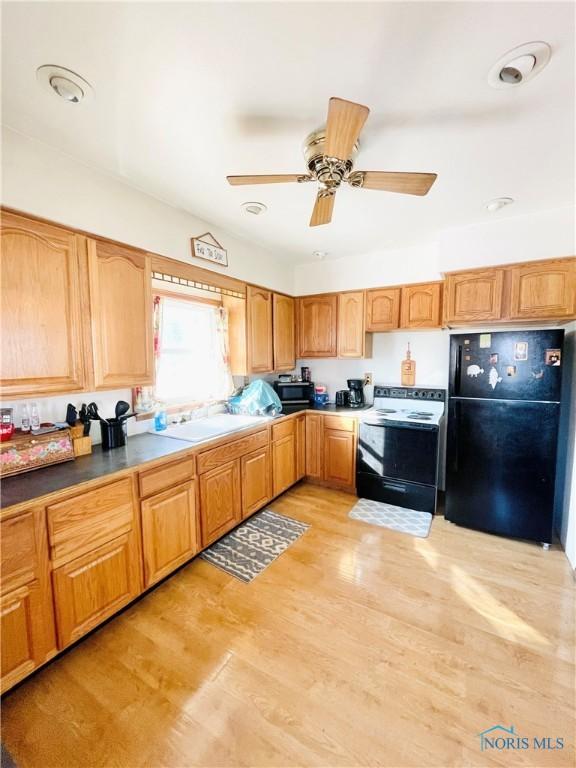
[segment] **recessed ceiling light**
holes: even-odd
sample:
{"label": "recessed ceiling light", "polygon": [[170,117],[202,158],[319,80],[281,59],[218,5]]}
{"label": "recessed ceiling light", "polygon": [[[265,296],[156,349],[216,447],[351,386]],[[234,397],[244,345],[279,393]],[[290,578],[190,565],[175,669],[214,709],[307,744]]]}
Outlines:
{"label": "recessed ceiling light", "polygon": [[485,206],[488,211],[492,213],[497,211],[506,206],[514,203],[514,199],[509,197],[501,197],[489,201]]}
{"label": "recessed ceiling light", "polygon": [[320,260],[324,260],[328,254],[328,253],[324,251],[314,250],[312,254],[314,257]]}
{"label": "recessed ceiling light", "polygon": [[488,73],[488,81],[491,86],[498,89],[514,87],[523,84],[537,75],[547,64],[551,55],[551,47],[543,41],[534,41],[517,47],[509,51],[496,62]]}
{"label": "recessed ceiling light", "polygon": [[260,202],[245,202],[241,204],[242,209],[247,213],[254,215],[261,215],[267,211],[267,206]]}
{"label": "recessed ceiling light", "polygon": [[76,73],[65,68],[54,65],[43,65],[36,70],[37,81],[42,85],[48,87],[50,91],[68,103],[77,104],[90,98],[92,94],[92,89],[89,83]]}

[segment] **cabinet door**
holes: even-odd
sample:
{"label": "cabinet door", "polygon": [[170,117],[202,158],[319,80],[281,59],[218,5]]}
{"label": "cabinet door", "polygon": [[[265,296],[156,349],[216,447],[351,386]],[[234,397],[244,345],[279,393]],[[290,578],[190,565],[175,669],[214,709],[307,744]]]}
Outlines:
{"label": "cabinet door", "polygon": [[273,495],[274,497],[285,491],[296,482],[296,445],[294,432],[272,443],[273,469]]}
{"label": "cabinet door", "polygon": [[275,293],[273,297],[273,336],[274,358],[274,370],[278,371],[294,369],[296,363],[295,356],[295,303],[293,298]]}
{"label": "cabinet door", "polygon": [[2,592],[0,604],[2,652],[1,669],[1,692],[7,690],[56,653],[56,646],[52,594],[50,583],[46,533],[43,508],[24,512],[2,521],[0,525]]}
{"label": "cabinet door", "polygon": [[510,268],[511,284],[510,319],[573,318],[576,312],[576,259],[534,264],[525,264]]}
{"label": "cabinet door", "polygon": [[0,355],[2,396],[9,397],[40,395],[81,390],[85,383],[79,266],[76,235],[64,230],[3,212],[1,229],[0,268],[0,324],[2,329]]}
{"label": "cabinet door", "polygon": [[340,486],[353,487],[355,483],[355,439],[354,434],[347,431],[332,429],[324,429],[324,465],[323,479],[328,482]]}
{"label": "cabinet door", "polygon": [[139,578],[138,555],[133,532],[120,537],[80,557],[53,571],[53,582],[59,647],[63,648],[76,640],[122,608],[139,594]]}
{"label": "cabinet door", "polygon": [[306,472],[306,421],[305,414],[300,414],[296,419],[296,479],[299,480],[305,476]]}
{"label": "cabinet door", "polygon": [[272,308],[272,292],[251,286],[247,286],[247,323],[248,357],[249,369],[253,372],[271,372],[273,368]]}
{"label": "cabinet door", "polygon": [[337,339],[338,357],[347,358],[360,358],[365,356],[364,311],[364,291],[359,291],[338,294],[338,328]]}
{"label": "cabinet door", "polygon": [[268,446],[241,457],[242,512],[243,518],[255,512],[267,503],[271,497],[270,453]]}
{"label": "cabinet door", "polygon": [[400,306],[401,288],[398,287],[370,290],[366,292],[366,326],[365,330],[371,332],[379,332],[393,330],[399,328],[400,314]]}
{"label": "cabinet door", "polygon": [[143,548],[145,572],[145,586],[149,586],[161,579],[191,558],[198,550],[196,518],[196,486],[193,480],[153,496],[141,503]]}
{"label": "cabinet door", "polygon": [[322,479],[323,427],[323,416],[319,414],[306,413],[306,424],[305,428],[306,436],[306,476],[316,479]]}
{"label": "cabinet door", "polygon": [[442,283],[426,283],[403,286],[401,294],[401,328],[433,328],[441,326],[441,299]]}
{"label": "cabinet door", "polygon": [[502,318],[502,305],[504,270],[500,269],[489,269],[448,274],[445,283],[445,320],[449,323],[465,323],[489,320],[498,320]]}
{"label": "cabinet door", "polygon": [[105,242],[88,240],[90,294],[95,384],[96,388],[129,387],[153,383],[152,297],[150,258],[147,254]]}
{"label": "cabinet door", "polygon": [[240,473],[240,460],[236,459],[225,464],[200,476],[200,501],[202,536],[202,544],[204,548],[217,539],[241,521],[241,496]]}
{"label": "cabinet door", "polygon": [[337,294],[327,294],[327,295],[303,297],[298,299],[298,341],[300,358],[315,357],[335,357],[337,352]]}

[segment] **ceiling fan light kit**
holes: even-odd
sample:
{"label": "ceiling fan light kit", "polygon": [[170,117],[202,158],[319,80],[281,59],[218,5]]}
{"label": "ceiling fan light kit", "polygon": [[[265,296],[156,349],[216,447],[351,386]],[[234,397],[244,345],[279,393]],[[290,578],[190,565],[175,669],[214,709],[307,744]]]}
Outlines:
{"label": "ceiling fan light kit", "polygon": [[437,177],[436,173],[417,173],[362,171],[353,171],[353,164],[359,149],[359,136],[369,114],[369,108],[363,105],[334,97],[329,100],[328,116],[325,129],[311,133],[304,143],[304,155],[308,170],[306,174],[292,174],[227,176],[230,185],[241,185],[275,183],[300,183],[314,181],[318,182],[319,188],[309,226],[328,224],[332,218],[335,196],[338,189],[344,181],[353,187],[421,196],[426,195]]}

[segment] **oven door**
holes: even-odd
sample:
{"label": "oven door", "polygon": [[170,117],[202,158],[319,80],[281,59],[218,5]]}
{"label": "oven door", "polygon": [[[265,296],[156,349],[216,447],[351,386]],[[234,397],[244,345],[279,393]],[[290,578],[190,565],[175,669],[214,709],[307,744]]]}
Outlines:
{"label": "oven door", "polygon": [[429,485],[437,485],[438,428],[433,425],[425,425],[403,424],[389,421],[376,424],[361,422],[359,433],[357,465],[357,472],[370,474],[388,478]]}

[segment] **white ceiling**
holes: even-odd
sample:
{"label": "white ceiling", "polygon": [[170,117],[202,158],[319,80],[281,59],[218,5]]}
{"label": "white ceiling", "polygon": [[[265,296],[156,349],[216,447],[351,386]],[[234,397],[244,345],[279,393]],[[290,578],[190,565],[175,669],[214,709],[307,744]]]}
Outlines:
{"label": "white ceiling", "polygon": [[[298,262],[311,260],[314,249],[337,257],[426,241],[445,228],[574,203],[574,6],[569,2],[209,3],[19,3],[3,4],[3,122],[10,127],[122,178],[128,183],[248,239],[264,244]],[[330,95],[365,103],[371,108],[356,169],[438,172],[439,178],[426,198],[347,188],[339,190],[332,225],[310,229],[308,223],[315,195],[315,184],[230,188],[224,176],[231,174],[304,171],[301,143],[309,132],[323,124]],[[532,40],[545,40],[552,46],[552,62],[535,79],[516,89],[494,90],[485,79],[492,64],[509,49]],[[62,101],[36,83],[35,68],[50,62],[77,71],[94,86],[94,100],[76,107]],[[498,196],[513,196],[517,203],[494,215],[484,211],[485,201]],[[239,205],[248,199],[265,202],[269,211],[259,218],[242,213]]]}

